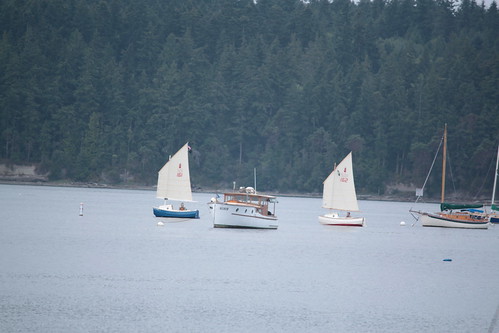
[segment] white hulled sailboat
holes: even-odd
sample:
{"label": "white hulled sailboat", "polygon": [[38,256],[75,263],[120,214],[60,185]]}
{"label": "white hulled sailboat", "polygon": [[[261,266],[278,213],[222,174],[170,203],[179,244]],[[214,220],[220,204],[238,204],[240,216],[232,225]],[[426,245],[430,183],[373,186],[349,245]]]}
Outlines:
{"label": "white hulled sailboat", "polygon": [[[322,207],[332,211],[327,214],[319,216],[319,222],[326,225],[347,226],[363,226],[365,219],[362,217],[354,217],[350,216],[350,212],[359,211],[354,182],[352,159],[351,151],[334,169],[326,179],[323,184],[323,203]],[[347,212],[345,216],[341,216],[332,210]]]}
{"label": "white hulled sailboat", "polygon": [[477,209],[484,206],[480,204],[453,204],[445,202],[445,185],[447,141],[447,124],[445,124],[443,137],[442,138],[443,145],[442,164],[442,176],[440,212],[433,213],[410,210],[411,213],[414,213],[420,215],[418,219],[422,226],[427,227],[463,228],[466,229],[488,229],[488,222],[487,215]]}

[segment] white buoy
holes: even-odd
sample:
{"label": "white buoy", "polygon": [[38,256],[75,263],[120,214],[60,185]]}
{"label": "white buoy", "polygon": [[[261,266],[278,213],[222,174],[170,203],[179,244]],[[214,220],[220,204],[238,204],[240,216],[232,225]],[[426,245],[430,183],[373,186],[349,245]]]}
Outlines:
{"label": "white buoy", "polygon": [[400,224],[401,226],[405,226],[407,224],[403,221],[401,221]]}
{"label": "white buoy", "polygon": [[80,203],[79,216],[83,216],[83,203]]}
{"label": "white buoy", "polygon": [[164,226],[164,223],[160,221],[157,223],[157,226]]}

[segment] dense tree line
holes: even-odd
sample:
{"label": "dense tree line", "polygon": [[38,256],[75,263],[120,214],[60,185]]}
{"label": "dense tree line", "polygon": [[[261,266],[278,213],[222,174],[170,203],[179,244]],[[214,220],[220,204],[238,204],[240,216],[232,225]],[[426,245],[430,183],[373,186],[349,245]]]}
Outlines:
{"label": "dense tree line", "polygon": [[[191,177],[194,186],[231,187],[234,180],[241,185],[252,184],[253,168],[257,168],[259,189],[270,191],[319,192],[334,163],[353,150],[356,184],[360,193],[383,193],[387,185],[397,183],[422,185],[431,164],[445,123],[449,126],[449,155],[454,189],[472,193],[490,194],[496,150],[499,138],[499,13],[495,2],[489,7],[465,0],[458,4],[452,0],[332,0],[258,0],[143,0],[48,0],[44,1],[2,0],[0,4],[0,159],[5,163],[36,163],[53,178],[114,183],[133,182],[155,184],[158,169],[184,142],[191,142]],[[428,193],[439,191],[436,180]]]}

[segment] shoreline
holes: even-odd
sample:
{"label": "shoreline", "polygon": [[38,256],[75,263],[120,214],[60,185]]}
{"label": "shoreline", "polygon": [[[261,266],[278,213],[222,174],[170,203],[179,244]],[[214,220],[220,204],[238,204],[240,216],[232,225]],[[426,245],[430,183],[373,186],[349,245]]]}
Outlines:
{"label": "shoreline", "polygon": [[[35,181],[21,180],[12,180],[0,179],[0,185],[14,185],[37,186],[60,187],[89,188],[112,189],[134,190],[155,191],[155,185],[128,184],[112,185],[108,184],[96,183],[70,182],[57,182],[34,180]],[[405,193],[401,195],[386,194],[388,195],[358,194],[357,196],[359,200],[372,201],[406,202],[415,202],[415,197]],[[319,198],[323,197],[321,193],[295,193],[263,192],[279,197],[288,197]],[[210,189],[196,188],[191,191],[194,193],[222,193],[231,190],[227,189]],[[420,200],[419,203],[439,203],[439,199],[428,198],[425,200]],[[473,200],[456,200],[462,202],[471,202],[483,204],[481,201]]]}
{"label": "shoreline", "polygon": [[[146,185],[138,183],[128,183],[112,184],[93,182],[74,182],[67,179],[55,181],[49,180],[48,175],[37,172],[36,165],[8,165],[0,163],[0,184],[42,186],[65,187],[89,188],[118,189],[156,191],[156,184]],[[408,202],[416,203],[415,188],[413,185],[409,186],[402,184],[394,184],[386,188],[384,194],[374,193],[357,193],[358,200],[377,201]],[[482,196],[478,198],[462,193],[456,193],[448,196],[446,202],[481,204],[485,206],[490,206],[490,198]],[[321,198],[323,192],[294,192],[262,191],[264,193],[276,196],[288,197]],[[221,188],[192,186],[192,192],[197,193],[221,193],[233,191],[229,188]],[[440,203],[440,196],[431,197],[431,196],[421,198],[417,202],[426,203]]]}

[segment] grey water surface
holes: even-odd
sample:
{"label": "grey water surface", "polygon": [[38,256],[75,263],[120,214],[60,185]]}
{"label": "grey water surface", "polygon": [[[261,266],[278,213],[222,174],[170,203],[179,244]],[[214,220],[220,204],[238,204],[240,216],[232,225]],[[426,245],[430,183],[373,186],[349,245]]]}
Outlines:
{"label": "grey water surface", "polygon": [[[316,217],[324,212],[319,198],[278,197],[279,229],[272,230],[213,229],[207,204],[214,193],[196,193],[188,208],[199,208],[201,219],[181,222],[166,222],[160,227],[152,213],[152,207],[161,203],[152,191],[9,185],[0,185],[0,332],[499,332],[497,317],[499,302],[499,225],[483,230],[425,228],[413,223],[409,208],[436,211],[439,205],[373,201],[359,201],[362,212],[354,214],[367,217],[367,224],[364,228],[331,227],[320,225]],[[79,216],[79,204],[83,202],[83,216]]]}

